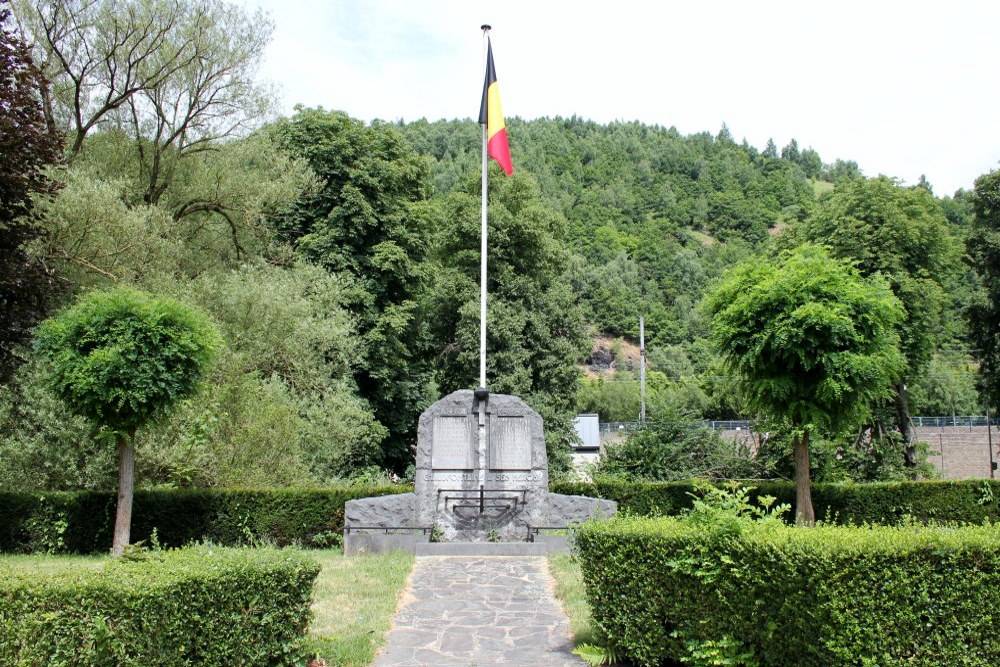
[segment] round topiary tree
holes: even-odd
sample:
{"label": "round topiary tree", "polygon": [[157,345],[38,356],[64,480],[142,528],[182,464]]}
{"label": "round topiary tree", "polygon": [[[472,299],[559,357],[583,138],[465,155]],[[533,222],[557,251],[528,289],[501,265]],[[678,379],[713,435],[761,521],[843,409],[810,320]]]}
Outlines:
{"label": "round topiary tree", "polygon": [[207,316],[173,300],[156,298],[130,288],[88,293],[73,306],[43,323],[36,330],[35,349],[52,362],[51,385],[73,412],[115,433],[119,456],[119,490],[112,552],[119,556],[129,542],[134,475],[134,438],[136,430],[164,413],[180,399],[192,394],[220,343],[219,335]]}
{"label": "round topiary tree", "polygon": [[865,279],[849,262],[833,259],[823,247],[804,245],[772,261],[758,258],[733,267],[706,298],[705,308],[711,318],[713,340],[728,371],[734,375],[750,406],[763,415],[783,419],[791,429],[796,479],[796,522],[809,525],[815,522],[809,478],[809,432],[859,422],[876,403],[887,398],[903,367],[896,326],[903,317],[903,309],[884,278],[877,274]]}

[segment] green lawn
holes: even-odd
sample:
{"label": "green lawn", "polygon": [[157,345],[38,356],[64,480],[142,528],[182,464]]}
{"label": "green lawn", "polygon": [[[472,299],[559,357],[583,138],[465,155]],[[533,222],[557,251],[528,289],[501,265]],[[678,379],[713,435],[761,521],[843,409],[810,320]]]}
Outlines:
{"label": "green lawn", "polygon": [[553,553],[548,556],[549,568],[556,582],[555,592],[570,620],[570,628],[574,638],[574,646],[585,643],[592,644],[596,643],[592,623],[591,611],[585,596],[585,590],[580,565],[577,558],[568,554]]}
{"label": "green lawn", "polygon": [[55,573],[67,570],[97,569],[111,557],[107,555],[85,556],[55,555],[16,555],[0,554],[0,569],[11,569],[32,572],[40,574]]}
{"label": "green lawn", "polygon": [[339,549],[310,552],[323,568],[315,584],[314,620],[311,627],[309,651],[326,660],[328,664],[346,667],[365,666],[371,663],[378,648],[382,646],[407,577],[413,562],[413,554],[395,553],[384,555],[365,555],[345,558]]}

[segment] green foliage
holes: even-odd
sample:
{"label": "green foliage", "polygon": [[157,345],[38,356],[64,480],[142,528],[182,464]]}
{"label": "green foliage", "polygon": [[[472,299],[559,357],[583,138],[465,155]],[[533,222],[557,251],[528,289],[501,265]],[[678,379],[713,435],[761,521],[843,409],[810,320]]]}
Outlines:
{"label": "green foliage", "polygon": [[783,254],[778,262],[756,261],[736,266],[707,298],[706,310],[712,317],[713,336],[728,370],[736,375],[754,410],[785,419],[796,427],[835,427],[860,421],[877,401],[884,398],[901,365],[894,326],[903,315],[898,300],[893,297],[886,282],[877,276],[863,280],[848,263],[832,259],[820,247],[806,246]]}
{"label": "green foliage", "polygon": [[134,140],[123,133],[110,131],[92,134],[71,163],[54,174],[63,184],[56,196],[36,202],[38,215],[46,232],[35,251],[79,286],[107,286],[109,281],[126,282],[152,290],[151,282],[162,276],[191,277],[235,267],[263,255],[283,260],[289,252],[276,243],[264,220],[287,207],[313,186],[313,177],[306,164],[283,151],[269,132],[261,132],[188,155],[170,170],[170,184],[156,204],[147,204]]}
{"label": "green foliage", "polygon": [[951,339],[962,334],[958,314],[968,299],[968,289],[963,283],[960,247],[953,227],[928,189],[923,187],[903,188],[885,176],[871,179],[853,179],[839,183],[832,193],[821,199],[813,214],[789,235],[788,242],[806,241],[825,244],[833,256],[852,260],[862,276],[882,275],[903,307],[904,317],[895,324],[905,362],[898,387],[896,423],[908,444],[912,437],[908,425],[910,413],[907,398],[907,383],[925,373],[935,351]]}
{"label": "green foliage", "polygon": [[172,300],[154,298],[132,289],[122,288],[114,291],[89,293],[71,308],[42,324],[36,332],[35,348],[51,360],[53,388],[74,412],[97,424],[119,431],[134,430],[194,391],[203,372],[212,360],[219,343],[216,329],[203,314]]}
{"label": "green foliage", "polygon": [[11,566],[0,563],[3,574],[0,597],[0,652],[12,666],[61,665],[139,665],[240,664],[299,665],[304,658],[302,650],[311,617],[311,593],[320,566],[297,551],[228,549],[204,546],[176,551],[158,552],[138,560],[109,561],[96,568],[66,566],[47,572],[34,571],[28,563]]}
{"label": "green foliage", "polygon": [[997,599],[1000,528],[992,524],[961,528],[933,526],[861,527],[822,526],[805,530],[773,521],[709,524],[689,520],[623,518],[586,524],[578,533],[577,542],[595,625],[637,665],[657,665],[672,660],[694,664],[823,665],[844,664],[991,665],[1000,660],[1000,644],[990,630]]}
{"label": "green foliage", "polygon": [[[912,520],[975,524],[1000,523],[1000,504],[991,499],[990,492],[1000,499],[1000,481],[986,480],[964,480],[960,481],[918,481],[856,484],[852,483],[815,483],[812,489],[817,518],[823,522],[839,524],[895,524]],[[555,482],[550,489],[556,493],[604,498],[619,502],[619,511],[638,516],[673,516],[685,513],[704,492],[695,482],[628,482],[616,480],[599,480],[592,483],[574,482]],[[758,505],[758,498],[772,496],[778,505],[788,504],[795,509],[795,485],[788,481],[755,482],[747,497],[750,503]]]}
{"label": "green foliage", "polygon": [[427,164],[394,128],[381,124],[366,126],[343,113],[299,107],[294,117],[275,124],[273,134],[288,151],[308,162],[320,181],[317,191],[299,201],[290,211],[272,221],[277,231],[293,244],[300,255],[330,271],[352,276],[355,284],[348,307],[357,315],[363,361],[354,371],[360,395],[370,403],[379,422],[390,431],[384,447],[391,466],[402,469],[412,456],[409,447],[420,411],[426,406],[431,371],[420,299],[426,280],[424,261],[435,211],[425,203],[430,191]]}
{"label": "green foliage", "polygon": [[572,653],[580,657],[589,665],[596,667],[604,665],[613,665],[619,662],[619,656],[617,651],[614,647],[582,643],[574,648]]}
{"label": "green foliage", "polygon": [[[217,489],[167,489],[136,492],[133,505],[132,534],[136,542],[156,540],[165,547],[181,547],[195,540],[230,546],[265,543],[283,546],[295,544],[307,547],[326,547],[344,532],[344,503],[352,499],[412,491],[411,486],[358,486],[332,488],[239,490]],[[75,553],[94,553],[106,550],[113,528],[115,495],[109,492],[17,493],[3,491],[0,495],[0,552],[65,551]]]}
{"label": "green foliage", "polygon": [[[903,456],[907,448],[900,433],[880,426],[881,418],[876,418],[875,424],[831,434],[824,433],[810,439],[810,470],[812,479],[825,482],[885,482],[937,478],[941,472],[926,460],[931,448],[927,443],[911,443],[910,447],[913,451],[912,464]],[[791,479],[795,473],[791,442],[793,435],[777,429],[762,437],[758,445],[756,459],[761,469],[766,473],[759,476]],[[767,427],[759,423],[756,428],[766,431]]]}
{"label": "green foliage", "polygon": [[10,491],[49,490],[110,489],[114,483],[114,448],[99,437],[101,431],[85,419],[70,413],[65,404],[47,386],[48,372],[36,355],[29,355],[29,360],[16,371],[8,384],[0,386],[0,488]]}
{"label": "green foliage", "polygon": [[706,428],[692,428],[687,421],[675,418],[662,419],[647,423],[643,429],[627,437],[624,441],[607,445],[606,450],[594,470],[594,476],[618,478],[629,481],[680,481],[695,478],[718,479],[735,479],[757,477],[758,467],[753,456],[734,442],[725,440],[717,431]]}
{"label": "green foliage", "polygon": [[983,409],[976,386],[976,368],[974,362],[968,353],[943,351],[935,354],[930,360],[923,375],[917,376],[909,387],[909,399],[912,412],[917,415],[977,415],[982,413]]}
{"label": "green foliage", "polygon": [[1000,409],[1000,170],[985,174],[977,179],[972,197],[975,219],[968,238],[968,250],[982,282],[982,287],[968,311],[971,337],[979,351],[980,369],[983,381],[984,393],[995,413]]}

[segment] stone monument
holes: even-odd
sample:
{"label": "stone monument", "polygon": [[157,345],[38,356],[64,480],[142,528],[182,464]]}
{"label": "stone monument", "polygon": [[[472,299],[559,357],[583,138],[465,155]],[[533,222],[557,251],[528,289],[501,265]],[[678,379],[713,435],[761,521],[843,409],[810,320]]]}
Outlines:
{"label": "stone monument", "polygon": [[409,549],[432,538],[444,542],[529,542],[542,530],[562,529],[596,516],[611,516],[617,508],[614,502],[580,496],[568,496],[548,493],[548,474],[543,419],[517,396],[487,393],[483,390],[461,390],[449,394],[429,407],[419,419],[414,493],[353,500],[345,504],[345,552],[382,551],[398,548]]}

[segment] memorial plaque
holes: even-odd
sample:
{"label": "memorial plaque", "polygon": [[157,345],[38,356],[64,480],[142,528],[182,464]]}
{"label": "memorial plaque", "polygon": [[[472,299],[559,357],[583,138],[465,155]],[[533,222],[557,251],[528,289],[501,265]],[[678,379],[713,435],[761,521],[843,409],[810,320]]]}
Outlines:
{"label": "memorial plaque", "polygon": [[520,416],[499,416],[492,419],[490,445],[490,468],[494,470],[530,470],[532,461],[531,442],[528,420]]}
{"label": "memorial plaque", "polygon": [[439,416],[434,418],[431,457],[432,469],[457,470],[474,469],[474,444],[470,427],[470,420],[464,416],[457,417]]}

